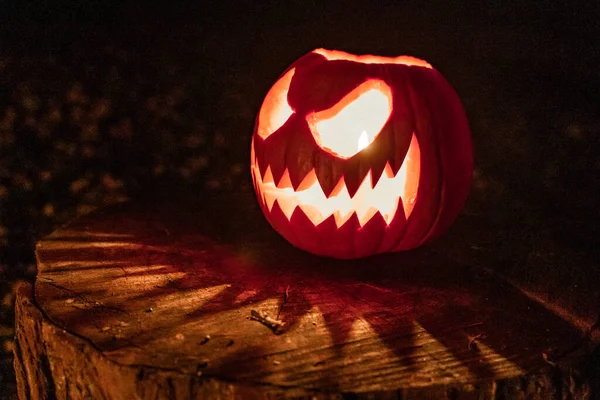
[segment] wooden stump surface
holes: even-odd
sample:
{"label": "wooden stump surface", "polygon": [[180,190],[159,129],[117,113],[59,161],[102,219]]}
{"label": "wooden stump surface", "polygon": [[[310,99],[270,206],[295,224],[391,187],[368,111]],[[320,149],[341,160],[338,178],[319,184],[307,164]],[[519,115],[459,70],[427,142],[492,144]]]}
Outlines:
{"label": "wooden stump surface", "polygon": [[[278,236],[264,220],[250,194],[219,194],[192,199],[129,203],[109,208],[79,219],[48,236],[37,246],[38,272],[33,298],[26,287],[21,289],[17,306],[17,351],[16,364],[20,395],[53,393],[59,398],[237,398],[289,397],[311,395],[334,398],[347,394],[370,396],[414,398],[495,398],[501,393],[551,393],[565,377],[556,372],[579,361],[591,347],[591,335],[597,298],[588,296],[585,307],[576,295],[555,296],[555,302],[543,300],[545,295],[530,290],[544,280],[536,273],[523,280],[518,273],[503,279],[502,255],[497,248],[482,253],[481,242],[490,239],[481,233],[487,228],[478,217],[463,216],[451,232],[434,244],[410,252],[379,255],[362,260],[340,261],[315,257],[294,248]],[[277,330],[253,315],[283,322]],[[572,390],[586,391],[585,382]]]}

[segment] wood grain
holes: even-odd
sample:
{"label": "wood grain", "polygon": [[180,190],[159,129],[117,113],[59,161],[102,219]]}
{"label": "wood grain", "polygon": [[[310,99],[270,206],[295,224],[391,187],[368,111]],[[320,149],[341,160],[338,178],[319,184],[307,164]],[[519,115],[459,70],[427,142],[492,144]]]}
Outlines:
{"label": "wood grain", "polygon": [[[473,234],[465,223],[441,241],[415,251],[382,255],[355,261],[339,261],[315,257],[295,249],[278,237],[263,220],[250,194],[219,194],[205,197],[129,203],[98,212],[63,227],[37,244],[38,272],[33,300],[23,287],[18,301],[17,347],[21,353],[16,362],[21,398],[34,391],[32,382],[44,382],[37,393],[54,392],[58,398],[248,398],[314,396],[337,399],[344,394],[391,398],[478,398],[496,398],[518,393],[556,394],[569,378],[571,369],[591,348],[591,339],[584,328],[586,319],[571,316],[584,325],[579,326],[502,278],[488,265],[482,265],[480,251],[470,244]],[[254,312],[285,324],[276,330],[253,317]],[[568,390],[585,398],[590,386],[582,381]],[[501,257],[489,250],[487,258]]]}

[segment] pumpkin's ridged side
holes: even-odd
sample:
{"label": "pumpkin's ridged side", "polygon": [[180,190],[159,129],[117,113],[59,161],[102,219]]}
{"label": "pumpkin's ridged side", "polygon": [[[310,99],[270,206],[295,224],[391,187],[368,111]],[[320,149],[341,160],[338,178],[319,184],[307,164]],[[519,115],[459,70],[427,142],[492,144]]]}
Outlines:
{"label": "pumpkin's ridged side", "polygon": [[[261,122],[257,117],[252,144],[253,150],[252,169],[257,195],[262,211],[273,228],[295,246],[315,254],[337,258],[357,258],[383,252],[411,249],[435,238],[445,231],[457,217],[467,198],[472,174],[473,160],[470,133],[464,110],[456,93],[440,73],[433,68],[398,64],[367,64],[341,59],[329,61],[319,54],[309,53],[291,65],[281,77],[293,68],[294,74],[289,84],[288,102],[293,112],[285,122],[268,137],[258,136]],[[386,222],[380,213],[376,213],[362,227],[354,213],[342,226],[337,226],[332,214],[316,226],[299,206],[286,216],[277,200],[270,210],[256,182],[263,178],[269,167],[276,185],[285,173],[289,174],[289,180],[295,191],[301,185],[309,172],[313,170],[324,193],[328,197],[342,178],[351,197],[355,193],[367,174],[374,173],[376,183],[387,162],[397,174],[404,160],[412,134],[416,136],[420,150],[419,184],[415,203],[407,221],[404,215],[401,201],[393,220]],[[393,109],[388,121],[366,151],[362,151],[347,159],[336,157],[325,151],[316,144],[306,121],[306,115],[332,106],[354,88],[368,79],[380,79],[391,87],[393,95]]]}

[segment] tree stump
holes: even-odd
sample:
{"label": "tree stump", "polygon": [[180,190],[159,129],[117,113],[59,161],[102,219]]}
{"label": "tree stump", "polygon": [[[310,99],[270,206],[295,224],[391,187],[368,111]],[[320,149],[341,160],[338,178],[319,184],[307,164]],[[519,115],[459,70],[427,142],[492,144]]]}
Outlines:
{"label": "tree stump", "polygon": [[[316,257],[293,248],[268,227],[250,194],[214,194],[196,199],[131,203],[108,208],[79,219],[48,236],[37,245],[38,272],[34,290],[26,285],[20,288],[17,303],[15,366],[20,399],[130,399],[289,398],[306,396],[314,398],[449,398],[498,399],[532,395],[550,399],[568,391],[575,398],[588,398],[591,386],[572,370],[591,350],[591,338],[584,330],[480,264],[471,244],[482,232],[469,226],[471,219],[463,217],[459,227],[434,244],[410,252],[385,254],[355,261],[340,261]],[[499,255],[492,252],[485,257],[496,260]]]}

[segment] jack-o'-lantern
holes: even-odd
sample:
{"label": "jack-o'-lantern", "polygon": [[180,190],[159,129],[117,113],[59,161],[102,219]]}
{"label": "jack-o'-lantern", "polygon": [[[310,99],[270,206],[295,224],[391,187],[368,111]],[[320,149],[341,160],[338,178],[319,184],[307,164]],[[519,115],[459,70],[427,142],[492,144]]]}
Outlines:
{"label": "jack-o'-lantern", "polygon": [[315,254],[337,258],[357,258],[383,252],[411,249],[441,234],[455,220],[466,200],[470,185],[473,163],[472,149],[468,123],[458,96],[441,74],[424,61],[406,56],[393,58],[367,55],[358,56],[339,51],[317,49],[299,59],[286,70],[266,95],[256,121],[251,148],[251,172],[260,207],[272,227],[295,246]]}

